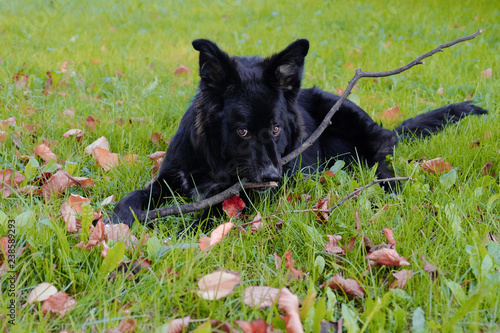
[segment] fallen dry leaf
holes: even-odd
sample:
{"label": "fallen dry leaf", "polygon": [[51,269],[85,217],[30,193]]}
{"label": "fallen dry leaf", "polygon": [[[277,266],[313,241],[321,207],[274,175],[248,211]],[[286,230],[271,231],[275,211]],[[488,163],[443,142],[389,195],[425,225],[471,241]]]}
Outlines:
{"label": "fallen dry leaf", "polygon": [[382,213],[388,209],[389,205],[389,203],[387,203],[377,212],[370,218],[369,223],[372,224],[379,218]]}
{"label": "fallen dry leaf", "polygon": [[137,324],[137,322],[135,318],[123,318],[115,329],[108,329],[107,328],[106,333],[132,333],[136,332]]}
{"label": "fallen dry leaf", "polygon": [[41,144],[33,148],[34,153],[45,161],[49,161],[52,157],[57,163],[57,157],[46,144]]}
{"label": "fallen dry leaf", "polygon": [[137,236],[131,234],[130,230],[128,225],[121,223],[115,224],[105,228],[104,233],[106,241],[112,240],[116,242],[121,242],[125,243],[126,248],[132,248],[138,244],[139,244],[139,240],[135,237]]}
{"label": "fallen dry leaf", "polygon": [[82,212],[82,205],[86,203],[90,203],[91,201],[91,199],[89,198],[85,198],[79,195],[71,194],[70,193],[70,197],[69,197],[67,202],[66,202],[75,212],[80,213]]}
{"label": "fallen dry leaf", "polygon": [[186,66],[182,65],[179,65],[175,70],[173,74],[177,76],[188,74],[191,72],[190,68]]}
{"label": "fallen dry leaf", "polygon": [[46,282],[42,282],[44,283],[41,283],[32,290],[28,296],[27,302],[30,304],[34,302],[41,302],[47,299],[58,292],[56,287],[55,287],[51,284]]}
{"label": "fallen dry leaf", "polygon": [[432,174],[440,174],[444,172],[445,171],[450,171],[452,168],[449,162],[445,162],[442,157],[438,157],[431,160],[425,161],[421,164],[421,169],[428,172]]}
{"label": "fallen dry leaf", "polygon": [[392,288],[403,289],[407,283],[407,280],[413,275],[413,271],[409,270],[401,270],[401,271],[391,274],[394,276],[395,280],[387,287],[390,289]]}
{"label": "fallen dry leaf", "polygon": [[328,279],[322,286],[323,287],[327,286],[332,289],[344,291],[346,294],[354,296],[358,298],[364,298],[364,292],[362,287],[359,282],[353,279],[345,279],[336,273],[332,278]]}
{"label": "fallen dry leaf", "polygon": [[102,206],[110,204],[110,203],[115,201],[115,199],[114,195],[112,195],[107,197],[103,200],[102,201],[100,205]]}
{"label": "fallen dry leaf", "polygon": [[370,253],[365,257],[368,259],[371,266],[383,265],[386,266],[409,266],[410,264],[405,257],[400,257],[396,250],[392,248],[381,248]]}
{"label": "fallen dry leaf", "polygon": [[241,280],[238,272],[223,270],[218,270],[206,275],[201,278],[198,282],[199,291],[197,292],[199,296],[207,300],[217,300],[222,298],[228,295],[233,291],[236,286],[240,284]]}
{"label": "fallen dry leaf", "polygon": [[96,140],[84,149],[84,152],[88,154],[92,154],[95,159],[94,150],[94,148],[101,148],[109,151],[110,147],[109,148],[109,143],[106,137],[102,136]]}
{"label": "fallen dry leaf", "polygon": [[57,313],[63,316],[69,311],[75,307],[77,303],[76,299],[69,297],[69,295],[62,291],[52,295],[44,301],[43,301],[41,309],[44,314],[48,313]]}
{"label": "fallen dry leaf", "polygon": [[73,107],[71,107],[67,109],[63,112],[63,115],[69,118],[70,118],[74,117],[75,113],[75,111]]}
{"label": "fallen dry leaf", "polygon": [[5,198],[9,196],[12,192],[12,188],[14,189],[18,187],[25,179],[25,176],[18,172],[11,169],[5,169],[1,171],[0,172],[0,188],[2,191],[4,199]]}
{"label": "fallen dry leaf", "polygon": [[444,88],[441,87],[437,89],[437,94],[442,95],[444,94]]}
{"label": "fallen dry leaf", "polygon": [[232,218],[236,216],[245,208],[245,204],[241,198],[237,196],[232,196],[224,201],[222,206],[224,211],[227,213],[230,218]]}
{"label": "fallen dry leaf", "polygon": [[79,129],[71,129],[64,133],[62,137],[67,138],[71,136],[76,136],[77,141],[80,141],[84,134],[84,131]]}
{"label": "fallen dry leaf", "polygon": [[279,293],[280,293],[280,289],[264,286],[252,286],[245,289],[244,303],[247,305],[252,307],[257,306],[262,309],[265,308],[270,307],[277,301]]}
{"label": "fallen dry leaf", "polygon": [[399,105],[395,105],[394,107],[382,111],[382,116],[384,119],[391,120],[397,120],[403,116],[402,112],[400,112]]}
{"label": "fallen dry leaf", "polygon": [[342,236],[338,235],[328,235],[326,236],[330,239],[329,240],[326,244],[323,250],[324,251],[330,254],[343,255],[345,255],[345,251],[339,246],[337,244],[338,241],[342,240]]}
{"label": "fallen dry leaf", "polygon": [[388,228],[384,228],[383,231],[388,242],[388,244],[393,245],[395,246],[397,242],[394,237],[392,229]]}
{"label": "fallen dry leaf", "polygon": [[[60,212],[63,219],[66,224],[67,230],[67,232],[72,233],[77,233],[79,229],[76,217],[76,213],[75,210],[70,207],[67,203],[63,203],[60,208]],[[80,227],[81,229],[81,224]]]}
{"label": "fallen dry leaf", "polygon": [[326,197],[322,199],[318,199],[318,200],[317,204],[312,207],[312,209],[317,209],[317,210],[316,214],[318,218],[317,221],[321,223],[326,224],[328,223],[329,216],[328,207],[329,209],[330,199],[330,193],[328,193]]}
{"label": "fallen dry leaf", "polygon": [[287,333],[302,333],[304,332],[299,312],[299,300],[297,296],[289,291],[288,288],[282,288],[278,301],[278,307],[283,310],[286,314],[284,320],[285,320],[286,330]]}
{"label": "fallen dry leaf", "polygon": [[257,230],[258,230],[263,228],[264,226],[260,212],[257,212],[257,213],[253,220],[250,222],[251,224],[250,230],[253,235]]}
{"label": "fallen dry leaf", "polygon": [[8,133],[3,131],[0,131],[0,143],[5,141],[8,137]]}
{"label": "fallen dry leaf", "polygon": [[440,269],[426,261],[425,256],[422,254],[420,258],[424,263],[423,270],[427,271],[430,275],[431,279],[434,280],[437,278],[438,272],[442,274],[444,277],[444,275]]}
{"label": "fallen dry leaf", "polygon": [[95,156],[97,164],[103,169],[103,170],[108,171],[115,167],[119,165],[120,161],[119,156],[117,153],[112,153],[107,150],[104,149],[99,147],[97,147],[93,149],[93,155]]}
{"label": "fallen dry leaf", "polygon": [[188,327],[190,320],[190,316],[185,316],[187,317],[181,318],[173,319],[170,323],[167,333],[182,333],[184,329]]}
{"label": "fallen dry leaf", "polygon": [[215,245],[221,241],[234,226],[235,225],[231,222],[227,222],[218,226],[217,228],[213,230],[210,237],[201,237],[199,240],[199,246],[201,250],[206,252],[210,249]]}
{"label": "fallen dry leaf", "polygon": [[492,68],[489,68],[483,71],[481,71],[481,76],[486,79],[490,79],[492,76],[492,70],[493,72]]}
{"label": "fallen dry leaf", "polygon": [[244,333],[271,333],[273,332],[272,325],[267,324],[264,319],[260,318],[256,319],[251,322],[238,320],[235,320],[235,322],[240,328],[243,332]]}

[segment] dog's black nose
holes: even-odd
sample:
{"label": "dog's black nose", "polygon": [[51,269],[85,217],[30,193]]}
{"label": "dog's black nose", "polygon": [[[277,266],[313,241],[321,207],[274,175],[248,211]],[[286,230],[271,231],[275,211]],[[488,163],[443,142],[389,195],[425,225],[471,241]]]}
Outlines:
{"label": "dog's black nose", "polygon": [[277,167],[271,166],[262,170],[261,175],[260,177],[262,182],[266,182],[275,181],[277,182],[281,180],[281,174]]}

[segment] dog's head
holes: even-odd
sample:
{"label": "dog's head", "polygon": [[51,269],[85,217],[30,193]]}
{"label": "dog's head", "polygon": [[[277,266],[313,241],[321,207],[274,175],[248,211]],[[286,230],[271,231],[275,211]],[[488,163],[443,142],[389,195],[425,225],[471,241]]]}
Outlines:
{"label": "dog's head", "polygon": [[278,181],[282,175],[281,157],[293,150],[304,135],[302,115],[296,102],[300,89],[305,58],[310,44],[306,39],[298,39],[280,52],[267,58],[230,56],[224,52],[214,43],[205,39],[198,39],[193,42],[194,49],[200,51],[199,64],[200,81],[199,91],[194,101],[195,113],[195,129],[191,138],[193,143],[204,148],[214,160],[209,162],[213,173],[222,178],[221,182],[231,182],[236,177],[245,178],[255,182]]}

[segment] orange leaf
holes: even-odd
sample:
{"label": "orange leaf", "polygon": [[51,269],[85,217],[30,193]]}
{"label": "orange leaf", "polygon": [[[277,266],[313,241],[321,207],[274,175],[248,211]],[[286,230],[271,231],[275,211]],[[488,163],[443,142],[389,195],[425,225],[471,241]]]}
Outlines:
{"label": "orange leaf", "polygon": [[227,213],[230,218],[232,218],[236,216],[245,208],[245,204],[241,198],[237,196],[232,196],[224,201],[223,204],[223,210]]}
{"label": "orange leaf", "polygon": [[97,59],[93,58],[90,58],[90,61],[95,64],[99,64],[97,65],[101,64],[101,61]]}
{"label": "orange leaf", "polygon": [[93,153],[99,166],[106,171],[108,171],[115,167],[119,165],[120,162],[118,154],[109,152],[109,151],[102,148],[97,147],[93,149]]}
{"label": "orange leaf", "polygon": [[425,161],[421,164],[421,169],[428,172],[432,174],[439,174],[444,172],[445,171],[450,171],[452,168],[450,164],[450,163],[444,161],[442,157],[438,157],[431,160]]}
{"label": "orange leaf", "polygon": [[231,222],[227,222],[218,226],[217,228],[212,231],[210,238],[208,237],[203,237],[199,239],[199,246],[202,251],[206,252],[211,248],[222,240],[233,227],[235,225]]}
{"label": "orange leaf", "polygon": [[51,159],[52,157],[57,163],[57,157],[51,150],[48,146],[44,144],[41,144],[33,148],[35,155],[36,155],[43,159],[45,161],[47,161]]}
{"label": "orange leaf", "polygon": [[382,117],[388,120],[396,120],[402,117],[403,115],[400,111],[399,107],[400,106],[396,105],[394,107],[387,109],[382,112]]}

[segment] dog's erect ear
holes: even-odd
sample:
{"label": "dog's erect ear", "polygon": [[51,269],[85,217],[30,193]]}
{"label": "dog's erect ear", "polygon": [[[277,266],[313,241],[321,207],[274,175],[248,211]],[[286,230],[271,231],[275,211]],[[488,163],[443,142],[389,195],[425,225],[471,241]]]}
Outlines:
{"label": "dog's erect ear", "polygon": [[200,51],[199,62],[199,74],[204,83],[209,87],[218,90],[225,90],[230,83],[234,76],[234,71],[232,67],[232,61],[228,54],[223,51],[212,41],[205,39],[197,39],[192,42],[194,49]]}
{"label": "dog's erect ear", "polygon": [[300,87],[304,65],[304,59],[308,52],[309,48],[309,41],[306,39],[298,39],[289,45],[282,51],[266,59],[267,63],[267,67],[265,70],[266,79],[273,81],[282,90],[286,93],[289,92],[292,96],[296,96]]}

